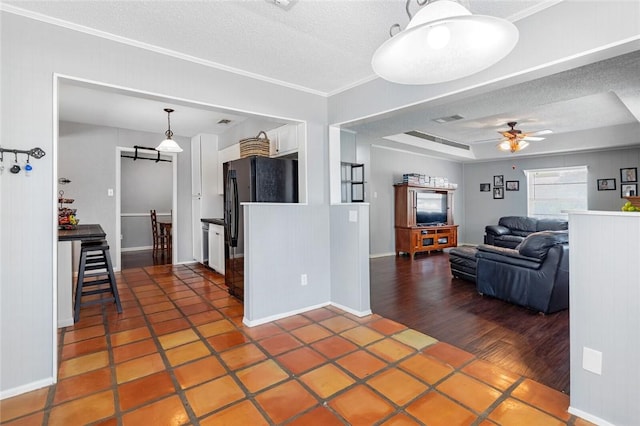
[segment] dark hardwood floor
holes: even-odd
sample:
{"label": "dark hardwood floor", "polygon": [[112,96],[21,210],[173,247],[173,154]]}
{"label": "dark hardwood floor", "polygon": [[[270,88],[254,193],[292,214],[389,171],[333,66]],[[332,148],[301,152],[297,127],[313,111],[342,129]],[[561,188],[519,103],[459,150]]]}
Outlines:
{"label": "dark hardwood floor", "polygon": [[152,250],[138,250],[140,251],[121,252],[121,262],[122,264],[121,269],[137,268],[149,266],[168,264],[171,264],[171,259],[164,255],[159,255],[153,256]]}
{"label": "dark hardwood floor", "polygon": [[525,376],[558,390],[569,394],[569,311],[543,315],[493,298],[481,296],[476,292],[474,283],[451,277],[447,253],[435,252],[431,254],[418,254],[413,262],[406,256],[392,256],[370,259],[371,303],[373,312],[406,325],[444,342],[449,343],[508,370]]}

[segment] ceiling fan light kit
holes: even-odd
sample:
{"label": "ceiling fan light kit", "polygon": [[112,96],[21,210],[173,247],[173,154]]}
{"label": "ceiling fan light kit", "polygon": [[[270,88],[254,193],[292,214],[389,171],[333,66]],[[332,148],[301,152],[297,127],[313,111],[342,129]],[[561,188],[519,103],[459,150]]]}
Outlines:
{"label": "ceiling fan light kit", "polygon": [[530,135],[534,134],[538,135],[554,133],[552,131],[547,129],[530,133],[525,133],[518,129],[514,129],[518,122],[512,121],[506,124],[511,128],[508,130],[499,132],[505,139],[500,142],[497,146],[501,151],[508,151],[512,153],[519,151],[528,147],[529,145],[529,141],[540,141],[546,139],[543,137],[535,137]]}
{"label": "ceiling fan light kit", "polygon": [[164,111],[167,112],[168,129],[165,133],[166,139],[161,142],[155,149],[161,152],[174,152],[178,153],[184,150],[172,139],[173,133],[170,127],[170,114],[175,111],[169,108],[165,108]]}
{"label": "ceiling fan light kit", "polygon": [[498,144],[498,148],[503,151],[508,151],[512,153],[522,150],[529,146],[529,142],[523,140],[519,141],[515,138],[510,138],[512,139],[504,140]]}
{"label": "ceiling fan light kit", "polygon": [[[461,4],[450,0],[425,1],[417,0],[419,5],[425,5],[412,17],[409,11],[409,4],[411,0],[407,0],[406,8],[410,21],[407,27],[381,45],[373,55],[372,66],[375,73],[386,80],[401,84],[434,84],[453,80],[474,74],[496,63],[513,50],[519,38],[518,30],[511,22],[491,16],[473,15]],[[396,23],[392,28],[399,27]]]}

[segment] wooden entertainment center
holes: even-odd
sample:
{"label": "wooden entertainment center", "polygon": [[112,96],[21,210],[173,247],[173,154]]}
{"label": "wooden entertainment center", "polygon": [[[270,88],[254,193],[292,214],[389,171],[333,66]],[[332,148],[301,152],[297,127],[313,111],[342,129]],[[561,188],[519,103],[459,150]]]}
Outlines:
{"label": "wooden entertainment center", "polygon": [[[429,252],[457,246],[457,225],[453,225],[453,188],[441,188],[402,183],[394,185],[395,199],[395,238],[396,256],[403,252],[409,254],[413,261],[416,252]],[[418,194],[429,193],[442,194],[446,199],[446,223],[430,226],[422,226],[417,222]]]}

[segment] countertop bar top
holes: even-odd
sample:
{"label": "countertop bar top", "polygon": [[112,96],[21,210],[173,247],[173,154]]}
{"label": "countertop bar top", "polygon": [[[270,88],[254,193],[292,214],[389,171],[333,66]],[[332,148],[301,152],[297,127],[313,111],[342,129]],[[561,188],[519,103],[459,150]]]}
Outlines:
{"label": "countertop bar top", "polygon": [[202,217],[201,222],[225,226],[223,225],[225,225],[224,219],[220,218],[203,218]]}
{"label": "countertop bar top", "polygon": [[77,229],[65,230],[67,229],[58,230],[58,241],[89,240],[104,239],[106,235],[100,224],[81,224],[77,226]]}

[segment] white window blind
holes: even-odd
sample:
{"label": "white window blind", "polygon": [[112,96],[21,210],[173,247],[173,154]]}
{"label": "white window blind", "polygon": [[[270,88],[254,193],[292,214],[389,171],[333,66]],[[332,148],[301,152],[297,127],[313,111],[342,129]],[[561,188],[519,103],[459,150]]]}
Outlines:
{"label": "white window blind", "polygon": [[567,218],[567,214],[562,211],[577,210],[587,210],[588,202],[587,179],[588,175],[587,166],[578,166],[576,167],[556,168],[529,170],[524,171],[527,178],[528,202],[528,215],[532,217],[545,218]]}

